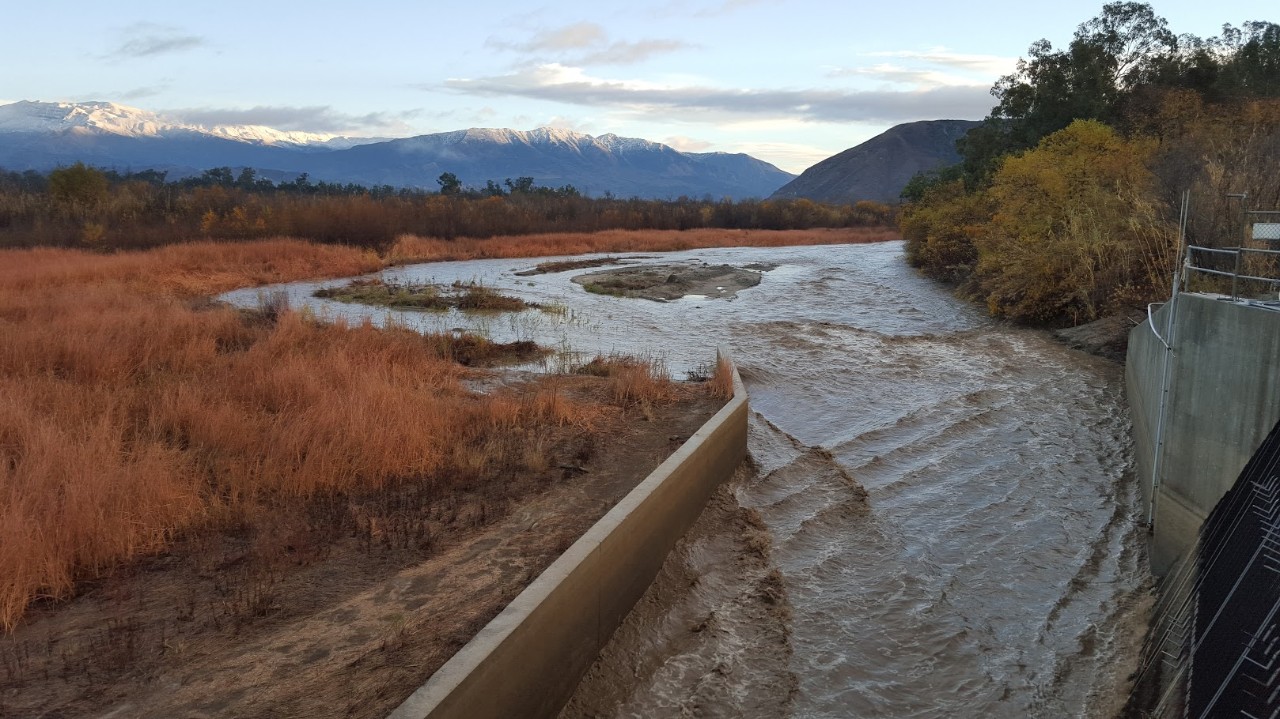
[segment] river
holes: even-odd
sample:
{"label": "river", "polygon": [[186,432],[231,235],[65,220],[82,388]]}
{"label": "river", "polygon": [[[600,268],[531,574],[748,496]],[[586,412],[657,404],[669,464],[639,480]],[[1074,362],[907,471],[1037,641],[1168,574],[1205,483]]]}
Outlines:
{"label": "river", "polygon": [[[731,487],[735,501],[755,514],[769,534],[768,560],[781,578],[787,600],[784,698],[765,713],[751,669],[758,616],[741,608],[746,579],[734,576],[732,553],[707,530],[676,559],[718,578],[672,606],[667,631],[627,633],[637,645],[612,649],[616,654],[646,657],[626,687],[610,687],[605,713],[618,716],[783,714],[800,717],[1110,717],[1122,706],[1146,620],[1148,576],[1120,367],[1065,347],[1042,332],[1001,325],[905,266],[900,242],[869,245],[697,250],[646,257],[638,262],[766,263],[777,266],[733,300],[690,298],[668,303],[593,295],[568,281],[576,272],[518,277],[537,261],[494,260],[416,265],[383,272],[389,282],[477,282],[558,309],[495,317],[395,312],[310,298],[318,282],[284,286],[294,306],[311,305],[320,313],[401,323],[427,330],[475,329],[498,340],[533,339],[559,349],[558,358],[614,351],[660,358],[677,375],[712,360],[715,346],[726,348],[741,370],[753,410],[749,446],[755,469]],[[715,631],[683,638],[685,616],[716,616]],[[226,296],[240,304],[255,304],[255,290]]]}

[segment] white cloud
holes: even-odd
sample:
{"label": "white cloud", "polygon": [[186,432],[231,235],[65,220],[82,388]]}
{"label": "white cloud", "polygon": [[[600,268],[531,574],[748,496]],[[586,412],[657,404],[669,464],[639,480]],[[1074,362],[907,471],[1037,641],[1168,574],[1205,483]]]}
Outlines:
{"label": "white cloud", "polygon": [[990,83],[985,84],[977,83],[970,77],[928,69],[914,68],[887,63],[882,63],[871,66],[850,68],[837,68],[828,73],[828,77],[862,77],[919,88],[954,87],[989,87]]}
{"label": "white cloud", "polygon": [[583,21],[558,28],[540,31],[524,42],[512,42],[495,39],[488,40],[489,47],[516,52],[532,57],[551,56],[567,64],[582,66],[607,65],[628,65],[642,62],[654,56],[686,49],[694,46],[680,40],[658,38],[635,41],[610,41],[608,34],[602,26],[596,23]]}
{"label": "white cloud", "polygon": [[222,125],[261,125],[287,131],[324,132],[342,134],[401,134],[409,129],[405,121],[416,113],[392,113],[378,112],[356,115],[339,112],[328,106],[257,106],[247,109],[202,107],[166,110],[161,113],[189,123],[210,127]]}
{"label": "white cloud", "polygon": [[655,39],[635,42],[615,42],[600,50],[587,55],[579,59],[577,64],[588,65],[626,65],[639,63],[653,56],[693,47],[684,41]]}
{"label": "white cloud", "polygon": [[598,24],[590,22],[580,22],[552,30],[545,30],[538,33],[528,42],[511,46],[529,52],[580,49],[599,45],[606,40],[607,34],[603,27]]}
{"label": "white cloud", "polygon": [[890,51],[865,53],[870,57],[882,57],[916,61],[932,65],[945,67],[994,79],[1000,76],[1011,73],[1015,68],[1018,58],[992,55],[954,53],[943,47],[937,47],[924,51]]}
{"label": "white cloud", "polygon": [[519,97],[586,106],[619,109],[642,115],[661,115],[668,118],[674,113],[683,113],[686,119],[705,121],[712,119],[708,112],[722,119],[772,118],[816,122],[877,122],[892,123],[923,119],[984,117],[992,107],[987,86],[940,86],[906,90],[785,89],[743,89],[692,85],[674,86],[642,81],[594,78],[581,69],[553,63],[498,76],[446,80],[445,87],[461,93],[483,97]]}
{"label": "white cloud", "polygon": [[684,136],[669,136],[662,140],[662,143],[682,152],[704,152],[709,150],[716,145],[712,142]]}

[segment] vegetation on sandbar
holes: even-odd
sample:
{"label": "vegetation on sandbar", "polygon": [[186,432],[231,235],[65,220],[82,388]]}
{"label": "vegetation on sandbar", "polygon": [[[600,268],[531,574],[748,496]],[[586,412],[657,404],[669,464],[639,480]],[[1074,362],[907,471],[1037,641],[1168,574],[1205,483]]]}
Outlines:
{"label": "vegetation on sandbar", "polygon": [[531,270],[515,273],[519,276],[527,276],[541,274],[555,273],[573,270],[620,264],[621,258],[609,256],[609,257],[575,260],[553,261],[538,264]]}
{"label": "vegetation on sandbar", "polygon": [[455,282],[447,287],[431,284],[396,284],[377,278],[355,279],[343,286],[319,289],[313,293],[315,297],[334,300],[395,308],[444,311],[450,309],[469,311],[518,311],[538,307],[537,303],[530,303],[518,298],[501,294],[479,283]]}

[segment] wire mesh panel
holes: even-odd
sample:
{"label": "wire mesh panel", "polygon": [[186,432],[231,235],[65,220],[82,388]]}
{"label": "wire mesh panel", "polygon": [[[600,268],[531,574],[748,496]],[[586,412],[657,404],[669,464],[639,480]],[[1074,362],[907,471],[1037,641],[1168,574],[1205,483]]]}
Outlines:
{"label": "wire mesh panel", "polygon": [[1187,715],[1193,717],[1274,717],[1280,714],[1280,699],[1277,695],[1277,671],[1280,667],[1280,638],[1277,634],[1277,611],[1280,607],[1280,425],[1276,426],[1242,472],[1235,486],[1217,505],[1202,529],[1197,562],[1197,596],[1190,664]]}
{"label": "wire mesh panel", "polygon": [[1278,422],[1245,467],[1233,488],[1221,498],[1202,526],[1195,552],[1165,578],[1125,717],[1172,717],[1280,719],[1280,426]]}

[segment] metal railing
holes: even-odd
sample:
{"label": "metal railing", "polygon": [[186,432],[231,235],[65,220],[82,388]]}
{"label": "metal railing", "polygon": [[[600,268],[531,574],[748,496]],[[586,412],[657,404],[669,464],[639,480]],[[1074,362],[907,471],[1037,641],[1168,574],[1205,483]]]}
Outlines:
{"label": "metal railing", "polygon": [[[1280,288],[1280,263],[1271,265],[1273,276],[1265,276],[1251,273],[1252,269],[1246,266],[1251,256],[1280,258],[1280,250],[1263,249],[1243,247],[1213,248],[1188,244],[1183,275],[1183,291],[1187,291],[1193,273],[1230,278],[1230,298],[1234,301],[1251,298],[1241,298],[1241,281],[1265,284],[1271,293],[1268,299],[1277,300],[1276,290]],[[1205,256],[1219,257],[1227,260],[1225,269],[1222,263],[1212,267]]]}

